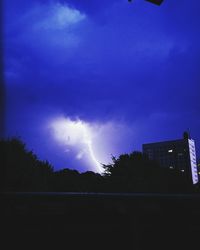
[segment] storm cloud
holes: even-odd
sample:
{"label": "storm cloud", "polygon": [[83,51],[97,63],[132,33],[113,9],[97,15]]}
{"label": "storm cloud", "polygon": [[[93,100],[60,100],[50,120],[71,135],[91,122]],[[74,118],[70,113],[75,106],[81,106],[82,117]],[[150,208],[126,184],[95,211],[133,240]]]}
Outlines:
{"label": "storm cloud", "polygon": [[[200,92],[200,51],[199,47],[200,39],[198,30],[200,21],[198,10],[200,6],[199,1],[195,0],[190,3],[186,0],[166,1],[159,7],[146,2],[138,0],[131,4],[124,0],[112,1],[27,1],[7,0],[4,5],[4,52],[6,91],[6,122],[7,136],[19,135],[24,139],[28,147],[32,149],[42,158],[54,163],[56,168],[67,167],[82,169],[90,169],[89,163],[80,162],[81,155],[76,152],[69,154],[49,136],[48,132],[44,129],[50,120],[61,116],[73,120],[79,119],[92,126],[102,127],[106,124],[112,124],[112,129],[105,130],[101,136],[106,149],[100,160],[107,161],[111,154],[117,154],[141,148],[141,144],[146,142],[169,139],[175,139],[181,137],[183,131],[189,128],[194,139],[196,139],[199,153],[200,132],[199,134]],[[108,138],[107,134],[112,130],[117,132]],[[80,165],[77,165],[78,157]]]}

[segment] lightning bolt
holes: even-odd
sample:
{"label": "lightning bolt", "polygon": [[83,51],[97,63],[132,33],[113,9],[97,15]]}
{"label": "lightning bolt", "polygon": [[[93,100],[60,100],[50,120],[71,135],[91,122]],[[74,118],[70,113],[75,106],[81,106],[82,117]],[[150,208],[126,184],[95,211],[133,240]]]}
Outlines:
{"label": "lightning bolt", "polygon": [[98,161],[95,156],[94,150],[93,149],[92,142],[90,136],[90,132],[89,134],[85,126],[83,127],[84,137],[84,142],[87,146],[88,150],[89,153],[91,158],[97,167],[98,171],[98,172],[102,172],[103,170],[100,163]]}

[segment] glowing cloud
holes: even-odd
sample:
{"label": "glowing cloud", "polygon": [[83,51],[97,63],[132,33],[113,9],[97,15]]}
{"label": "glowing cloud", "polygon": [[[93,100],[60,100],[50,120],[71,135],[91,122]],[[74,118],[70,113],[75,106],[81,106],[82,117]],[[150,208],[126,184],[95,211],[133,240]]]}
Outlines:
{"label": "glowing cloud", "polygon": [[50,127],[52,130],[53,135],[56,140],[62,144],[66,145],[67,146],[72,146],[80,148],[80,152],[76,155],[76,159],[77,159],[81,160],[84,156],[85,155],[89,155],[92,162],[96,167],[96,171],[98,172],[102,172],[102,168],[100,163],[97,159],[95,155],[93,144],[93,139],[95,135],[94,134],[91,127],[86,123],[80,120],[75,120],[75,121],[65,118],[61,117],[54,120],[50,122]]}
{"label": "glowing cloud", "polygon": [[82,14],[80,11],[73,8],[70,8],[68,5],[59,3],[54,3],[56,4],[52,4],[46,7],[46,16],[45,16],[37,23],[35,27],[37,28],[48,29],[64,29],[70,26],[71,25],[78,23],[86,18],[85,14]]}
{"label": "glowing cloud", "polygon": [[[77,9],[70,6],[65,3],[57,1],[49,1],[41,3],[37,1],[32,6],[19,17],[13,25],[16,30],[17,30],[15,39],[18,39],[26,44],[27,48],[31,48],[31,50],[36,50],[37,54],[42,55],[42,57],[53,56],[54,63],[57,57],[60,63],[61,58],[68,58],[69,54],[73,51],[67,49],[72,48],[76,49],[79,44],[82,40],[81,32],[84,26],[83,22],[87,19],[87,15]],[[17,28],[20,24],[21,29]],[[62,50],[64,49],[68,50],[67,52]]]}
{"label": "glowing cloud", "polygon": [[[134,138],[137,131],[132,129],[128,127],[121,121],[112,121],[100,123],[98,122],[86,122],[82,120],[78,119],[73,120],[62,115],[60,115],[47,121],[47,126],[50,131],[50,136],[56,141],[59,146],[64,147],[62,152],[69,156],[67,157],[74,157],[74,162],[79,161],[89,170],[101,173],[104,171],[102,164],[108,164],[111,160],[112,155],[117,156],[121,153],[127,152],[131,152],[133,149],[133,144],[127,142],[129,138]],[[120,152],[119,147],[121,145],[126,145],[124,152]]]}

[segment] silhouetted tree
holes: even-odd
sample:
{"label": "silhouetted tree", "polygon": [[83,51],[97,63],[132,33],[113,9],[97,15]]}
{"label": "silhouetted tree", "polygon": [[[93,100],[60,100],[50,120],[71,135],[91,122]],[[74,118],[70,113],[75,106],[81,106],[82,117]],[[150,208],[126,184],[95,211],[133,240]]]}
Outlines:
{"label": "silhouetted tree", "polygon": [[85,192],[97,192],[102,191],[102,187],[104,179],[100,174],[92,172],[93,171],[88,171],[83,173],[82,173],[80,177],[81,181],[81,190]]}
{"label": "silhouetted tree", "polygon": [[149,159],[148,156],[139,152],[134,152],[130,154],[121,154],[118,158],[112,157],[112,164],[103,165],[104,169],[103,175],[98,174],[91,171],[86,172],[81,174],[76,170],[66,168],[58,171],[53,171],[53,167],[46,161],[40,161],[33,152],[27,150],[24,143],[18,138],[11,138],[13,139],[0,140],[0,176],[2,177],[1,188],[6,191],[37,191],[82,192],[152,192],[161,193],[165,192],[169,193],[172,192],[176,193],[199,192],[199,185],[193,186],[186,173],[182,173],[179,171],[160,167],[157,162]]}
{"label": "silhouetted tree", "polygon": [[107,165],[103,165],[105,170],[104,175],[107,181],[106,182],[107,190],[121,192],[177,192],[182,192],[191,191],[191,185],[189,181],[186,176],[175,170],[163,168],[159,166],[158,162],[149,159],[147,155],[143,154],[140,152],[132,152],[134,153],[120,155],[119,158],[113,157],[112,158],[113,163]]}
{"label": "silhouetted tree", "polygon": [[66,168],[55,172],[53,173],[51,180],[51,191],[68,192],[77,192],[81,191],[80,178],[80,174],[77,170],[73,170]]}
{"label": "silhouetted tree", "polygon": [[53,171],[53,167],[47,162],[39,161],[36,156],[32,151],[27,150],[24,143],[18,138],[13,138],[5,140],[0,140],[0,152],[1,150],[0,162],[2,178],[3,179],[1,187],[3,190],[10,191],[36,191],[40,190],[44,191],[48,190],[48,185],[47,181],[48,177]]}

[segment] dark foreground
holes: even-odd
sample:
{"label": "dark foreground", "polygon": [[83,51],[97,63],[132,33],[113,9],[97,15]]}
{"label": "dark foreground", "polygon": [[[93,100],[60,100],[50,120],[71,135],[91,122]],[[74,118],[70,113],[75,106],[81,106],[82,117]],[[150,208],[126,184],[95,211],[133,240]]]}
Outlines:
{"label": "dark foreground", "polygon": [[47,249],[50,247],[57,249],[85,249],[89,248],[96,249],[114,249],[117,247],[123,249],[191,249],[194,247],[200,250],[200,196],[196,195],[168,195],[134,194],[95,194],[73,193],[5,193],[1,195],[1,243],[4,242],[4,249],[13,249],[13,244],[15,249],[23,247],[27,249],[34,247],[34,249]]}

